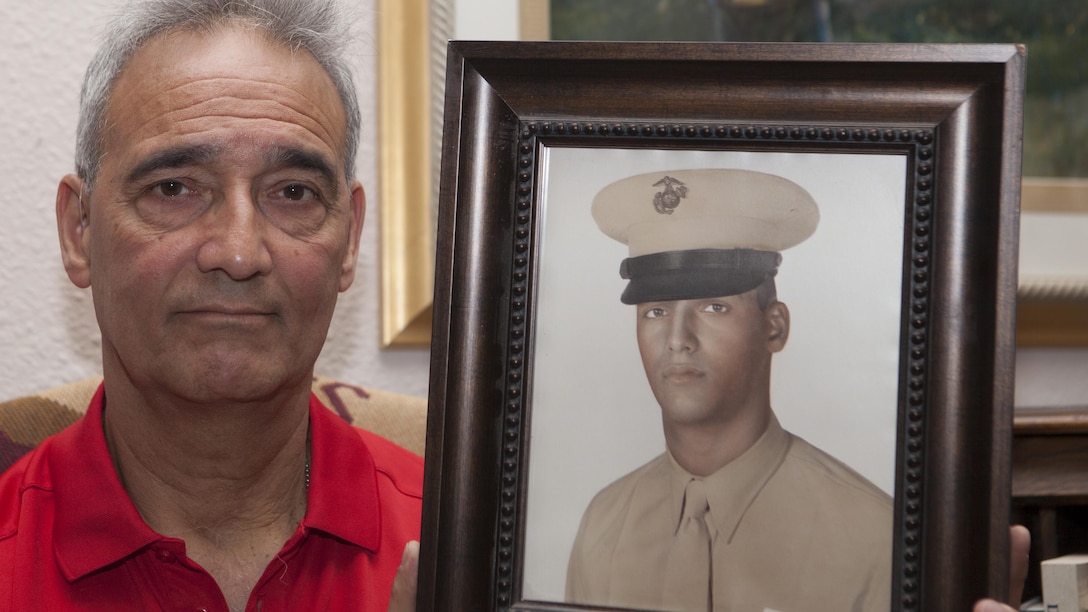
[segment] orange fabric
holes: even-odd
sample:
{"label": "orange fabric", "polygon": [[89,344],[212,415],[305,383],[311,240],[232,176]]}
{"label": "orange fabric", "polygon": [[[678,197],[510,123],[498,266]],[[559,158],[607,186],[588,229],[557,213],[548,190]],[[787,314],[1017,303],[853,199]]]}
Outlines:
{"label": "orange fabric", "polygon": [[[426,399],[357,386],[323,376],[314,376],[313,392],[323,403],[350,424],[378,435],[422,456],[425,448]],[[47,437],[59,432],[76,421],[84,414],[93,395],[101,382],[101,377],[93,377],[59,387],[0,403],[0,472],[4,471],[20,457],[36,446]]]}

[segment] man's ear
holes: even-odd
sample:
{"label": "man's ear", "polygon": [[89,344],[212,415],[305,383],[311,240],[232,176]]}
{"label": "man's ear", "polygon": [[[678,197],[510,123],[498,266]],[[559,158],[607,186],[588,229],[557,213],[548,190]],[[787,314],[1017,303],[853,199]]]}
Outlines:
{"label": "man's ear", "polygon": [[86,195],[83,180],[74,175],[69,174],[62,178],[58,186],[56,198],[56,216],[63,263],[69,278],[77,287],[86,288],[90,286],[90,260],[88,244],[89,237],[88,204],[82,200]]}
{"label": "man's ear", "polygon": [[783,302],[775,301],[768,306],[764,314],[768,332],[768,348],[769,352],[774,353],[781,351],[785,346],[789,336],[790,324],[790,315],[787,307]]}
{"label": "man's ear", "polygon": [[358,257],[361,233],[364,222],[366,209],[366,198],[364,189],[358,181],[354,180],[349,184],[350,210],[351,217],[349,229],[348,243],[343,262],[339,288],[341,292],[346,291],[352,284],[354,280]]}

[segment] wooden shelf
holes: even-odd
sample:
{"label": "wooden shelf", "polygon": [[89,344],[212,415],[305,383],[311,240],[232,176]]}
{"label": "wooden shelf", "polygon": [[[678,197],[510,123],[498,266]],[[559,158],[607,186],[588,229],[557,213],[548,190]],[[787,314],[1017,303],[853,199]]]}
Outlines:
{"label": "wooden shelf", "polygon": [[1040,591],[1039,564],[1041,560],[1088,549],[1088,406],[1078,407],[1026,409],[1017,410],[1015,414],[1012,459],[1012,496],[1014,521],[1026,525],[1032,532],[1031,568],[1024,595],[1037,595]]}

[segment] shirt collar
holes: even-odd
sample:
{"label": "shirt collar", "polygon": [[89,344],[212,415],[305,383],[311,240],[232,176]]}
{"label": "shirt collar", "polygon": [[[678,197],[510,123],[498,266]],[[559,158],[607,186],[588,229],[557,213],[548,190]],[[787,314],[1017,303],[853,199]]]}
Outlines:
{"label": "shirt collar", "polygon": [[[72,582],[92,572],[118,562],[152,544],[167,539],[153,530],[145,523],[120,482],[107,447],[103,426],[105,404],[104,387],[100,385],[92,399],[85,417],[56,437],[49,463],[56,502],[55,536],[57,561],[66,579]],[[310,402],[311,478],[303,526],[328,533],[338,538],[371,550],[378,549],[381,531],[377,484],[373,458],[354,428],[335,415],[311,394]]]}
{"label": "shirt collar", "polygon": [[381,520],[377,477],[373,457],[355,429],[321,403],[314,395],[310,397],[311,476],[304,527],[316,529],[373,551],[378,550],[381,534]]}
{"label": "shirt collar", "polygon": [[100,385],[93,397],[84,417],[53,440],[49,464],[56,502],[55,540],[57,561],[66,579],[73,581],[91,572],[117,562],[164,538],[147,526],[124,489],[110,457],[103,428],[104,386]]}
{"label": "shirt collar", "polygon": [[[705,478],[709,508],[707,515],[709,528],[724,537],[728,545],[746,512],[769,480],[777,471],[786,457],[790,444],[790,435],[781,426],[772,412],[768,427],[755,444],[741,455]],[[678,529],[682,516],[684,491],[688,481],[696,477],[682,468],[671,455],[667,453],[670,467],[669,486],[671,519]]]}

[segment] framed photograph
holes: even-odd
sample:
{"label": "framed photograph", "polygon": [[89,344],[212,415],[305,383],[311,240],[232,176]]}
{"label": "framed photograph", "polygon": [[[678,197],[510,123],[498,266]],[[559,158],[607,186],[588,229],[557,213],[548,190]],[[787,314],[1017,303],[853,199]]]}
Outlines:
{"label": "framed photograph", "polygon": [[[420,610],[754,609],[965,610],[979,597],[1006,593],[1008,514],[1024,50],[1013,45],[895,45],[489,42],[451,42],[448,52],[419,605]],[[666,542],[686,525],[702,525],[695,561],[673,562],[682,546]],[[662,566],[688,568],[697,604],[672,599],[675,586]],[[698,365],[659,365],[671,353],[714,355]],[[723,567],[753,573],[726,585],[716,578]]]}

